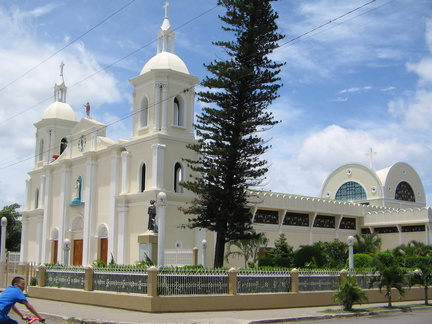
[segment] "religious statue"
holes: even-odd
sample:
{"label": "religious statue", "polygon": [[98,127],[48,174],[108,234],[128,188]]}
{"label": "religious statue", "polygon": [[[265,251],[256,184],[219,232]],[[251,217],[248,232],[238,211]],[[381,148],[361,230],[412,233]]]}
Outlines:
{"label": "religious statue", "polygon": [[148,213],[149,217],[148,224],[148,230],[151,231],[155,231],[157,234],[157,227],[155,223],[156,211],[155,200],[150,200],[150,205],[148,208]]}
{"label": "religious statue", "polygon": [[83,104],[86,109],[86,113],[87,117],[90,117],[90,105],[88,101],[86,104]]}
{"label": "religious statue", "polygon": [[76,183],[74,187],[75,191],[74,189],[75,193],[75,197],[74,200],[79,200],[80,198],[80,184],[79,180],[76,180]]}

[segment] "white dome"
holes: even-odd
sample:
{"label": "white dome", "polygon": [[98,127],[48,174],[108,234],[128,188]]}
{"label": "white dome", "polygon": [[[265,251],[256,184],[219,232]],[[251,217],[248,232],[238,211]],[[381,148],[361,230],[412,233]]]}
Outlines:
{"label": "white dome", "polygon": [[169,69],[180,72],[184,73],[189,74],[188,68],[184,62],[178,56],[174,54],[169,52],[163,51],[152,58],[146,63],[142,70],[140,74],[141,75],[150,71],[154,69]]}
{"label": "white dome", "polygon": [[42,119],[48,119],[52,118],[61,119],[65,120],[76,121],[76,117],[75,113],[70,105],[66,103],[57,101],[49,105],[46,109],[43,114]]}

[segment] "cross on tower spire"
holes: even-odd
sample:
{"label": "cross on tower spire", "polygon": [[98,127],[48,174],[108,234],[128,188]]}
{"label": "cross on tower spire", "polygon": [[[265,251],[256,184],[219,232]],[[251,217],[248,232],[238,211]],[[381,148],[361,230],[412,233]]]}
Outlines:
{"label": "cross on tower spire", "polygon": [[165,18],[168,18],[168,11],[170,4],[169,2],[166,2],[163,8],[165,9]]}

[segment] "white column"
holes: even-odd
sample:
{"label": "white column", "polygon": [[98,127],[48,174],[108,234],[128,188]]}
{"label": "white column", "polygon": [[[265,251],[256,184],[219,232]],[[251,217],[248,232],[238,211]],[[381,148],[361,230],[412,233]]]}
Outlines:
{"label": "white column", "polygon": [[[31,206],[30,207],[31,198],[30,200],[31,194],[31,179],[26,179],[26,201],[25,210],[30,210]],[[42,196],[40,194],[40,200],[42,200]]]}
{"label": "white column", "polygon": [[46,185],[46,177],[45,175],[41,175],[40,178],[40,182],[39,199],[39,208],[44,208],[45,206],[45,200],[44,200]]}
{"label": "white column", "polygon": [[62,243],[66,237],[67,227],[67,223],[69,210],[69,206],[71,201],[71,193],[70,189],[71,185],[71,169],[65,166],[62,170],[61,179],[59,211],[58,219],[59,229],[57,259],[60,264],[65,264],[63,249],[61,247]]}
{"label": "white column", "polygon": [[85,184],[84,195],[84,219],[83,242],[83,265],[89,265],[92,263],[93,249],[93,242],[92,235],[94,232],[93,225],[94,211],[97,204],[96,197],[96,185],[97,165],[97,161],[89,160],[86,165],[86,176],[84,180]]}
{"label": "white column", "polygon": [[156,84],[155,91],[155,98],[156,98],[154,106],[154,129],[155,131],[159,131],[160,129],[160,120],[161,100],[161,89],[162,85],[160,84]]}
{"label": "white column", "polygon": [[43,193],[44,211],[43,216],[41,220],[42,224],[41,225],[41,235],[37,237],[36,246],[37,244],[37,251],[41,251],[40,257],[35,260],[38,262],[47,262],[47,260],[45,259],[48,246],[48,228],[50,221],[52,218],[52,174],[49,170],[43,181],[42,175],[41,178],[41,183],[44,182],[43,189],[42,188]]}
{"label": "white column", "polygon": [[128,151],[124,151],[121,153],[122,165],[122,170],[121,174],[122,178],[121,187],[121,193],[124,194],[129,192],[130,184],[130,154]]}
{"label": "white column", "polygon": [[152,147],[152,187],[155,188],[164,188],[164,154],[166,146],[167,145],[161,144],[153,144]]}
{"label": "white column", "polygon": [[164,255],[165,245],[166,225],[165,221],[166,215],[166,208],[167,200],[165,192],[160,192],[157,196],[156,206],[157,208],[157,213],[158,233],[158,267],[164,267]]}
{"label": "white column", "polygon": [[162,118],[162,124],[161,129],[162,131],[166,131],[167,129],[167,114],[168,96],[168,85],[166,84],[162,84],[162,115],[161,120]]}
{"label": "white column", "polygon": [[68,135],[67,138],[67,142],[66,153],[65,151],[66,155],[66,159],[67,157],[68,159],[72,157],[72,151],[73,141],[73,137],[70,135]]}
{"label": "white column", "polygon": [[189,99],[190,101],[188,107],[187,105],[186,114],[187,114],[185,118],[186,118],[186,126],[190,135],[193,136],[194,136],[194,130],[193,126],[194,120],[194,105],[195,95],[195,91],[194,89],[190,89],[189,92],[190,96]]}
{"label": "white column", "polygon": [[20,256],[20,264],[23,264],[28,262],[28,257],[27,259],[28,251],[28,247],[30,243],[28,240],[28,226],[29,222],[27,216],[23,215],[21,222],[22,226],[21,233]]}
{"label": "white column", "polygon": [[44,253],[43,253],[45,249],[46,243],[44,243],[48,241],[48,237],[43,235],[44,233],[43,234],[44,217],[42,216],[37,216],[36,219],[36,263],[39,264],[45,262],[44,255]]}
{"label": "white column", "polygon": [[120,180],[121,174],[119,171],[120,167],[120,156],[117,152],[111,156],[110,181],[110,195],[109,218],[108,225],[109,229],[108,238],[108,256],[113,255],[115,260],[117,260],[119,254],[117,250],[118,243],[117,245],[118,236],[117,232],[118,230],[116,222],[117,222],[116,201],[114,197],[118,195],[118,191]]}
{"label": "white column", "polygon": [[118,250],[117,251],[118,253],[116,262],[120,264],[124,264],[125,262],[125,254],[128,249],[127,248],[127,238],[128,240],[127,231],[127,223],[129,206],[128,208],[127,205],[123,205],[118,207],[117,212],[118,210],[118,225],[117,223],[118,232],[117,230],[118,236],[118,242],[117,246]]}

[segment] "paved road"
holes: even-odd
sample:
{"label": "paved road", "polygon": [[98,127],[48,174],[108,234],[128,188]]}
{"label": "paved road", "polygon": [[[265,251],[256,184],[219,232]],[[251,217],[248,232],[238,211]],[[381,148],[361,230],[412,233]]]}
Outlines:
{"label": "paved road", "polygon": [[[417,310],[409,312],[385,313],[380,313],[373,315],[368,316],[344,317],[336,317],[332,319],[326,320],[313,321],[309,320],[299,322],[303,324],[357,324],[364,323],[366,320],[368,324],[384,324],[388,323],[395,324],[432,324],[432,309],[425,309],[423,310]],[[278,324],[285,323],[293,323],[291,322],[281,322]]]}

